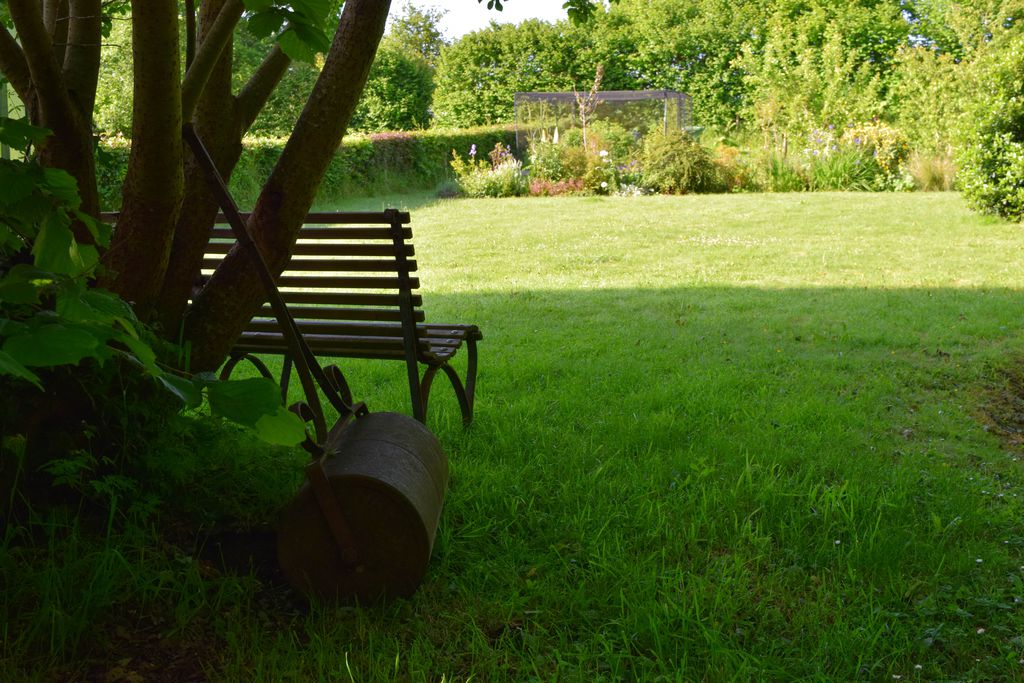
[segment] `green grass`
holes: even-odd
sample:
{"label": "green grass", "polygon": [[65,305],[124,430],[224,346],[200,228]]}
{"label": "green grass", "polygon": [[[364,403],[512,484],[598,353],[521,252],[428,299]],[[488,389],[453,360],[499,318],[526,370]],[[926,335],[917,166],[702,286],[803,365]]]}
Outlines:
{"label": "green grass", "polygon": [[[969,214],[955,194],[816,194],[440,201],[409,199],[428,319],[479,323],[484,333],[475,424],[463,431],[450,389],[438,377],[429,420],[451,458],[452,478],[430,570],[414,599],[368,609],[296,608],[260,575],[216,573],[192,555],[156,543],[169,519],[160,515],[107,532],[81,529],[68,517],[58,531],[10,532],[0,555],[5,630],[0,665],[3,680],[143,670],[145,659],[108,630],[138,619],[159,636],[156,653],[192,652],[207,676],[220,680],[685,680],[1011,680],[1024,673],[1024,548],[1021,450],[1002,441],[985,417],[1024,345],[1020,324],[1024,285],[1021,228]],[[233,453],[231,434],[214,431],[178,444],[166,475],[211,515],[268,517],[294,487],[301,455],[251,446]],[[400,364],[347,361],[343,366],[355,393],[375,410],[408,410]],[[52,614],[79,614],[67,629],[30,609],[47,595]]]}

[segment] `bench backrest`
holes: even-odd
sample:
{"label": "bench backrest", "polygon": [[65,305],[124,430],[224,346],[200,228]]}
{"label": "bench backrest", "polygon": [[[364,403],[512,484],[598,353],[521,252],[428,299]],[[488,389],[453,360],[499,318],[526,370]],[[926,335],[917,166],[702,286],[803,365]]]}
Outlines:
{"label": "bench backrest", "polygon": [[[428,342],[417,339],[416,326],[424,320],[418,279],[412,275],[417,269],[413,246],[407,242],[412,236],[409,214],[392,210],[384,212],[314,213],[307,216],[285,270],[276,281],[286,303],[312,350],[317,354],[375,358],[415,358],[429,350]],[[236,350],[248,352],[284,352],[286,348],[269,305],[264,305],[252,319],[236,345]],[[204,276],[212,272],[235,243],[234,236],[221,215],[218,219],[202,265]]]}

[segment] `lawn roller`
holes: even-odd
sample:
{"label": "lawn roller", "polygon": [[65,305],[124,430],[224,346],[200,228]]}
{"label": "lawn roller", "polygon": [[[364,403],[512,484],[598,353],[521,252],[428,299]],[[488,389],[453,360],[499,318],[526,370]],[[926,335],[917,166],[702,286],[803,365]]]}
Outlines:
{"label": "lawn roller", "polygon": [[[237,241],[236,248],[249,255],[267,292],[269,302],[290,348],[306,400],[289,407],[314,429],[303,445],[313,458],[305,469],[306,481],[282,513],[277,530],[277,556],[285,577],[298,591],[325,599],[365,603],[388,597],[407,597],[416,590],[426,571],[443,504],[448,478],[448,460],[435,436],[418,421],[397,413],[370,413],[363,403],[353,403],[345,378],[337,366],[321,367],[291,316],[269,270],[219,172],[191,124],[184,125],[183,136],[201,166]],[[318,388],[340,416],[328,431]]]}

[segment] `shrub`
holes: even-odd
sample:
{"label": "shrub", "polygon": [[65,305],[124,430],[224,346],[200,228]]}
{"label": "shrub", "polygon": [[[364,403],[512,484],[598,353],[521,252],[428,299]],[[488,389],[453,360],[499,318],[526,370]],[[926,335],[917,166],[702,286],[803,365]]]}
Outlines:
{"label": "shrub", "polygon": [[985,77],[980,80],[987,84],[988,90],[976,103],[960,146],[958,181],[966,201],[975,209],[1018,222],[1024,219],[1024,104],[1020,84],[1024,74],[1024,38],[1015,37],[1008,45],[982,66]]}
{"label": "shrub", "polygon": [[745,160],[741,151],[738,147],[722,143],[715,147],[714,160],[718,168],[720,177],[726,189],[733,192],[754,191],[760,189],[755,176],[755,172],[749,163]]}
{"label": "shrub", "polygon": [[808,168],[809,189],[813,191],[869,191],[875,188],[876,167],[871,158],[862,150],[842,146],[829,153],[813,156]]}
{"label": "shrub", "polygon": [[870,156],[878,171],[874,189],[884,190],[897,189],[906,189],[903,184],[904,169],[910,155],[910,147],[905,135],[896,128],[877,121],[852,125],[845,130],[840,140],[841,144],[849,147],[860,148]]}
{"label": "shrub", "polygon": [[[451,176],[448,160],[452,149],[468,150],[474,142],[487,150],[499,142],[507,146],[515,143],[514,131],[505,125],[453,131],[432,129],[425,131],[399,132],[347,136],[336,152],[318,192],[317,202],[329,202],[351,196],[369,196],[396,191],[431,190]],[[282,151],[286,140],[280,138],[248,137],[244,140],[242,154],[230,180],[231,188],[240,206],[251,206]],[[106,210],[115,210],[120,207],[122,185],[130,151],[130,140],[122,137],[101,138],[97,158],[97,170],[102,207]]]}
{"label": "shrub", "polygon": [[689,135],[681,131],[671,131],[667,134],[660,132],[651,134],[645,139],[641,159],[643,183],[661,193],[678,194],[722,191],[724,186],[719,176],[718,169],[707,150]]}
{"label": "shrub", "polygon": [[489,162],[477,158],[476,145],[471,146],[468,160],[463,159],[452,149],[451,167],[455,175],[460,191],[468,197],[502,197],[521,196],[527,194],[529,189],[522,170],[522,163],[513,157],[507,148],[500,141],[489,154]]}
{"label": "shrub", "polygon": [[759,172],[758,184],[767,192],[800,192],[807,190],[808,182],[802,170],[787,158],[775,152],[769,152],[760,162],[757,167]]}

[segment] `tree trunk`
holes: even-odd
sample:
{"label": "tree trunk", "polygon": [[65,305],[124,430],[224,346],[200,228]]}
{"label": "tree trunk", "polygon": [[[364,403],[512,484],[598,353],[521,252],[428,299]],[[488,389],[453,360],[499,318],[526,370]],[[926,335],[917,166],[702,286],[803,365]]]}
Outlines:
{"label": "tree trunk", "polygon": [[[291,136],[257,201],[248,227],[275,276],[282,271],[306,214],[311,206],[320,183],[342,138],[365,83],[383,31],[390,4],[388,0],[347,0],[322,72]],[[229,253],[185,316],[184,339],[191,344],[192,371],[212,370],[222,361],[251,316],[266,297],[248,256],[236,248]]]}
{"label": "tree trunk", "polygon": [[123,191],[122,210],[110,249],[104,254],[104,264],[111,273],[103,282],[114,291],[133,303],[139,318],[148,319],[162,287],[183,194],[180,68],[178,24],[178,8],[176,0],[132,0],[134,83],[134,100],[131,153]]}
{"label": "tree trunk", "polygon": [[[203,141],[223,178],[228,181],[242,153],[242,138],[287,70],[290,60],[276,45],[236,98],[231,95],[232,67],[232,41],[229,40],[212,72],[196,108],[193,120],[197,133]],[[181,325],[190,295],[199,275],[202,258],[219,208],[206,182],[204,173],[192,155],[185,153],[185,195],[188,199],[182,207],[174,237],[171,255],[157,307],[157,320],[165,336],[177,342],[181,335]],[[209,0],[202,6],[200,42],[206,38],[206,33],[225,0]]]}

